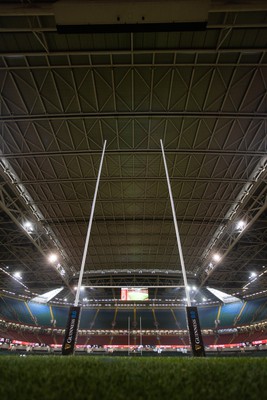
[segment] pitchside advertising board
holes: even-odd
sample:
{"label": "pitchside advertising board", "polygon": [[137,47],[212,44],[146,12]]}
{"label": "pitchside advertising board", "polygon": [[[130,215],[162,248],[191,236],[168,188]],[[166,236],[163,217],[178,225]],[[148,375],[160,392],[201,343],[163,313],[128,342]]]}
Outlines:
{"label": "pitchside advertising board", "polygon": [[205,350],[203,342],[202,337],[199,321],[197,309],[197,307],[186,307],[187,315],[187,319],[189,331],[192,350],[194,356],[201,357],[205,357]]}
{"label": "pitchside advertising board", "polygon": [[65,336],[62,348],[62,355],[71,355],[74,353],[76,341],[77,333],[79,327],[80,311],[81,307],[75,306],[77,307],[74,306],[70,307],[67,325],[65,333]]}

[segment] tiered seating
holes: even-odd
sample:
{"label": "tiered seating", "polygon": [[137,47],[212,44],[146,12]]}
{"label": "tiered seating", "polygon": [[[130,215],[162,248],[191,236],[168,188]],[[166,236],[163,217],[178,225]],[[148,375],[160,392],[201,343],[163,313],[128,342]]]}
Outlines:
{"label": "tiered seating", "polygon": [[128,337],[125,335],[121,335],[119,336],[113,336],[112,345],[127,345],[128,343]]}
{"label": "tiered seating", "polygon": [[219,319],[220,321],[220,327],[232,327],[234,324],[236,318],[239,314],[243,305],[243,302],[239,301],[234,303],[229,304],[225,304],[221,307],[221,311]]}
{"label": "tiered seating", "polygon": [[88,339],[87,336],[84,336],[78,335],[78,338],[76,344],[79,345],[86,345]]}
{"label": "tiered seating", "polygon": [[203,341],[205,346],[215,345],[214,344],[215,340],[215,336],[213,335],[206,335],[208,336],[203,336]]}
{"label": "tiered seating", "polygon": [[136,315],[136,320],[138,328],[140,325],[140,317],[141,319],[141,325],[142,329],[151,329],[151,327],[155,327],[154,322],[155,322],[154,319],[153,313],[151,309],[149,310],[138,310],[137,308]]}
{"label": "tiered seating", "polygon": [[88,340],[87,344],[90,345],[98,345],[100,346],[109,345],[110,340],[110,336],[100,335],[96,335],[98,336],[91,336]]}
{"label": "tiered seating", "polygon": [[258,322],[267,319],[267,301],[263,302],[261,304],[255,313],[254,312],[253,318],[253,322]]}
{"label": "tiered seating", "polygon": [[52,309],[57,328],[65,328],[67,324],[68,314],[68,308],[64,307],[56,306],[53,305]]}
{"label": "tiered seating", "polygon": [[160,336],[160,344],[164,346],[165,345],[175,345],[183,346],[184,344],[181,339],[177,336]]}
{"label": "tiered seating", "polygon": [[93,309],[89,309],[83,308],[81,313],[80,324],[79,329],[94,329],[93,323],[96,315],[97,310]]}
{"label": "tiered seating", "polygon": [[148,346],[146,345],[155,346],[159,343],[158,342],[157,337],[155,336],[142,336],[142,342],[143,346]]}
{"label": "tiered seating", "polygon": [[249,333],[245,332],[244,333],[240,333],[235,335],[233,335],[233,338],[231,342],[229,343],[243,343],[248,342],[250,341],[249,337]]}
{"label": "tiered seating", "polygon": [[230,344],[233,339],[234,335],[232,334],[222,334],[224,335],[219,335],[219,336],[216,341],[216,345],[229,344]]}
{"label": "tiered seating", "polygon": [[51,325],[51,319],[52,319],[49,307],[48,305],[33,302],[29,302],[28,305],[29,308],[31,312],[35,318],[37,322],[38,326],[50,327]]}
{"label": "tiered seating", "polygon": [[13,308],[18,318],[18,321],[24,324],[32,325],[35,323],[34,322],[24,302],[13,298],[6,297],[6,302],[10,308]]}
{"label": "tiered seating", "polygon": [[118,309],[117,316],[116,314],[116,319],[114,329],[120,329],[127,330],[128,328],[128,319],[130,316],[131,327],[132,329],[134,320],[134,314],[133,309],[124,310]]}
{"label": "tiered seating", "polygon": [[247,302],[243,311],[238,321],[237,322],[238,325],[243,325],[250,324],[252,321],[253,323],[253,317],[254,315],[261,306],[266,302],[266,298],[262,298],[253,300]]}
{"label": "tiered seating", "polygon": [[155,309],[155,314],[159,329],[167,330],[169,329],[171,330],[178,329],[173,315],[170,309],[162,310],[164,309]]}
{"label": "tiered seating", "polygon": [[[112,323],[114,319],[114,314],[115,310],[113,309],[106,310],[104,309],[99,309],[98,313],[95,320],[93,327],[93,329],[112,329]],[[118,329],[117,327],[116,325],[116,329]]]}
{"label": "tiered seating", "polygon": [[186,314],[186,312],[185,307],[180,307],[182,308],[178,308],[174,309],[173,307],[173,311],[176,319],[175,324],[175,329],[183,329],[181,330],[187,329]]}
{"label": "tiered seating", "polygon": [[214,321],[216,320],[218,312],[218,306],[206,306],[202,307],[199,307],[198,310],[199,315],[200,325],[202,329],[205,328],[205,329],[210,328],[214,328]]}
{"label": "tiered seating", "polygon": [[13,309],[8,305],[6,301],[7,297],[0,297],[0,317],[7,321],[11,321],[18,322],[18,317]]}

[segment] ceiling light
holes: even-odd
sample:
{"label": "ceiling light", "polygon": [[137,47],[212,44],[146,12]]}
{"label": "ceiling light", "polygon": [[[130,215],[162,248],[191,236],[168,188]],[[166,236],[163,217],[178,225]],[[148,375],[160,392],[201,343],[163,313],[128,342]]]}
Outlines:
{"label": "ceiling light", "polygon": [[219,262],[221,260],[221,256],[217,253],[213,255],[213,259],[215,262]]}
{"label": "ceiling light", "polygon": [[207,300],[204,296],[202,299],[203,303],[204,302]]}
{"label": "ceiling light", "polygon": [[193,286],[192,289],[194,291],[198,290],[197,289],[196,286]]}
{"label": "ceiling light", "polygon": [[57,254],[52,253],[52,254],[49,255],[48,260],[51,264],[52,263],[56,262],[58,258]]}
{"label": "ceiling light", "polygon": [[83,286],[81,286],[80,289],[82,291],[86,288]]}
{"label": "ceiling light", "polygon": [[250,276],[250,279],[254,278],[258,275],[254,272],[252,272]]}
{"label": "ceiling light", "polygon": [[30,221],[26,221],[23,225],[24,229],[28,232],[32,232],[33,230],[33,226],[31,222]]}
{"label": "ceiling light", "polygon": [[67,298],[64,298],[64,301],[67,301]]}
{"label": "ceiling light", "polygon": [[16,272],[12,275],[17,279],[22,279],[22,277],[20,272]]}
{"label": "ceiling light", "polygon": [[239,221],[238,221],[236,225],[236,229],[239,231],[243,231],[246,225],[247,224],[243,221],[241,220]]}

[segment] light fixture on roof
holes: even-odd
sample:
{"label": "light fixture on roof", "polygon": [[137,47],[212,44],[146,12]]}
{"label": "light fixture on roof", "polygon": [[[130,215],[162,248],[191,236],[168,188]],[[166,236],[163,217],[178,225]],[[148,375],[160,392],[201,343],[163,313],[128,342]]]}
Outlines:
{"label": "light fixture on roof", "polygon": [[22,279],[21,272],[18,271],[14,273],[13,276],[17,279],[21,280]]}
{"label": "light fixture on roof", "polygon": [[196,286],[193,286],[192,289],[194,291],[198,290],[197,289]]}
{"label": "light fixture on roof", "polygon": [[248,278],[252,279],[257,277],[257,274],[255,272],[251,272],[250,277]]}
{"label": "light fixture on roof", "polygon": [[212,259],[216,262],[218,262],[222,259],[221,258],[220,254],[216,253],[215,253],[212,258],[214,258]]}
{"label": "light fixture on roof", "polygon": [[82,292],[85,288],[84,286],[81,286],[80,290],[81,289]]}
{"label": "light fixture on roof", "polygon": [[246,224],[243,220],[239,220],[241,221],[238,221],[236,225],[236,229],[241,232],[242,231],[243,231],[246,225]]}
{"label": "light fixture on roof", "polygon": [[67,301],[67,298],[64,298],[64,301]]}
{"label": "light fixture on roof", "polygon": [[33,225],[30,221],[26,221],[23,225],[24,229],[29,233],[33,232]]}
{"label": "light fixture on roof", "polygon": [[207,300],[204,296],[202,299],[203,303],[204,302]]}
{"label": "light fixture on roof", "polygon": [[48,257],[48,261],[51,263],[53,263],[57,261],[58,259],[58,255],[54,253],[50,254]]}

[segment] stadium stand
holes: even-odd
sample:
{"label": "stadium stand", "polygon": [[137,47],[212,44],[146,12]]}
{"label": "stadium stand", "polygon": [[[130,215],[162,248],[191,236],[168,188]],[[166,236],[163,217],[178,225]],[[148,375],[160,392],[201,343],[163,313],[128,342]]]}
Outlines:
{"label": "stadium stand", "polygon": [[59,328],[65,328],[67,323],[68,313],[68,308],[61,306],[63,307],[57,306],[53,306],[52,308],[51,306],[52,313],[52,317],[54,317],[50,319],[55,320],[56,320],[56,326]]}
{"label": "stadium stand", "polygon": [[140,324],[140,317],[141,319],[141,324],[142,329],[151,329],[154,325],[155,320],[151,309],[149,310],[137,310],[136,313],[137,326],[139,326]]}
{"label": "stadium stand", "polygon": [[236,318],[239,314],[242,308],[243,304],[244,303],[240,301],[235,303],[226,304],[221,307],[221,311],[219,317],[220,323],[220,327],[226,328],[228,327],[232,327],[234,324]]}
{"label": "stadium stand", "polygon": [[214,322],[217,318],[218,311],[219,309],[218,305],[216,306],[204,306],[198,309],[199,313],[200,326],[205,329],[210,328],[214,328]]}
{"label": "stadium stand", "polygon": [[241,325],[245,325],[253,322],[254,316],[257,315],[257,310],[258,310],[263,306],[266,301],[266,298],[261,298],[257,299],[251,300],[247,302],[246,303],[242,313],[236,321],[236,324]]}
{"label": "stadium stand", "polygon": [[44,304],[36,303],[32,302],[28,302],[28,306],[35,320],[39,326],[51,326],[51,316],[49,306]]}
{"label": "stadium stand", "polygon": [[97,314],[97,310],[93,309],[89,309],[83,308],[81,314],[80,325],[80,329],[92,329],[94,326],[94,322]]}
{"label": "stadium stand", "polygon": [[158,325],[156,326],[160,329],[177,329],[173,315],[170,309],[163,310],[161,309],[155,309],[155,313],[156,319]]}
{"label": "stadium stand", "polygon": [[[130,344],[135,345],[154,346],[158,345],[167,346],[182,346],[189,345],[189,339],[186,333],[181,338],[181,330],[186,331],[186,324],[185,311],[183,307],[152,307],[140,308],[134,305],[127,307],[123,306],[97,307],[83,307],[81,315],[80,330],[77,344],[81,346],[94,345],[104,346],[105,345],[124,346],[128,344],[128,320],[130,316],[131,327]],[[0,337],[23,342],[40,343],[48,345],[61,345],[64,338],[63,334],[67,321],[69,306],[47,305],[24,301],[8,296],[0,296]],[[267,301],[265,297],[244,302],[239,302],[223,305],[204,305],[198,307],[202,331],[206,330],[203,336],[205,346],[218,345],[230,345],[267,339],[266,327],[261,325],[261,321],[266,321]],[[221,320],[218,329],[214,329],[214,322],[217,317]],[[227,332],[227,328],[239,327],[235,333]],[[142,337],[132,331],[139,331],[141,317]],[[51,325],[51,320],[56,320],[56,326]],[[180,331],[180,334],[173,334],[172,331]]]}
{"label": "stadium stand", "polygon": [[128,329],[128,318],[130,318],[131,325],[133,328],[134,320],[134,313],[133,309],[121,310],[120,308],[117,313],[116,319],[115,322],[115,329]]}

